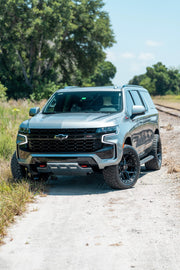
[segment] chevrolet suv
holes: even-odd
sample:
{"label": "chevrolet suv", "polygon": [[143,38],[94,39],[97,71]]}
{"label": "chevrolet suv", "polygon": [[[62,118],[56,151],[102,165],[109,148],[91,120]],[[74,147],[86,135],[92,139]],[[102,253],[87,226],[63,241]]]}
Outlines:
{"label": "chevrolet suv", "polygon": [[161,169],[162,157],[161,144],[159,128],[159,115],[147,90],[142,87],[133,85],[125,85],[122,87],[88,87],[82,88],[74,87],[66,89],[60,89],[51,96],[41,111],[39,107],[31,108],[29,114],[32,118],[21,123],[17,136],[17,148],[12,157],[11,164],[11,169],[14,179],[22,179],[29,175],[34,178],[48,178],[53,175],[84,175],[91,174],[95,172],[101,172],[107,184],[111,187],[117,189],[122,189],[132,187],[136,182],[139,176],[140,171],[140,167],[143,163],[147,169],[153,170],[157,170]]}

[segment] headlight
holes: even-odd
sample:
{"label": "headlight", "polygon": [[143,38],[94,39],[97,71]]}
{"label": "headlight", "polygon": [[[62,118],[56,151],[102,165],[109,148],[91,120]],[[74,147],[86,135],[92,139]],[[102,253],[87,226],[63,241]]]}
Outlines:
{"label": "headlight", "polygon": [[26,135],[30,133],[30,131],[28,127],[22,127],[20,126],[17,136],[16,143],[20,145],[27,144],[28,140]]}
{"label": "headlight", "polygon": [[96,131],[98,133],[106,134],[111,133],[117,133],[118,131],[118,126],[110,126],[112,127],[107,127],[97,128]]}
{"label": "headlight", "polygon": [[30,132],[29,128],[24,127],[20,127],[18,133],[23,134],[29,134]]}
{"label": "headlight", "polygon": [[28,140],[27,141],[27,136],[26,135],[18,134],[17,137],[16,143],[20,145],[27,144]]}

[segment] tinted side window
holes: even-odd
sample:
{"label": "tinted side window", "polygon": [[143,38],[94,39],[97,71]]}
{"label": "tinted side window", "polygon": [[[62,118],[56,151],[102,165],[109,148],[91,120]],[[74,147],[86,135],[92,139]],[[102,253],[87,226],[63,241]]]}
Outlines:
{"label": "tinted side window", "polygon": [[126,93],[126,102],[127,112],[130,117],[132,114],[132,108],[134,104],[134,103],[130,94],[128,90]]}
{"label": "tinted side window", "polygon": [[135,103],[135,105],[139,105],[144,106],[144,105],[141,100],[141,99],[137,91],[133,90],[134,91],[130,91],[130,92]]}
{"label": "tinted side window", "polygon": [[145,91],[141,92],[141,94],[144,101],[145,99],[145,102],[149,108],[155,108],[155,106],[148,92],[143,92]]}
{"label": "tinted side window", "polygon": [[143,95],[145,92],[144,91],[140,91],[139,94],[143,103],[144,107],[145,107],[146,111],[148,111],[148,107],[149,108],[147,104],[148,104],[145,98],[145,96],[143,99]]}

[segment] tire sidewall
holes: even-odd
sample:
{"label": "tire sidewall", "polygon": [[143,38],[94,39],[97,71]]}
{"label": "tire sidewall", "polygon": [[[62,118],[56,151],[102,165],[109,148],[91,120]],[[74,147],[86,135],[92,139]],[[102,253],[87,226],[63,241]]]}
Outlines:
{"label": "tire sidewall", "polygon": [[132,182],[128,184],[125,184],[122,180],[121,176],[119,172],[119,165],[115,166],[117,167],[117,172],[119,176],[119,182],[122,187],[123,185],[123,188],[128,188],[134,186],[137,181],[139,177],[140,171],[140,162],[139,157],[137,152],[133,147],[129,145],[125,145],[123,151],[123,153],[122,160],[125,156],[130,155],[133,160],[135,163],[136,168],[136,172],[133,177],[134,178]]}
{"label": "tire sidewall", "polygon": [[11,162],[11,170],[13,178],[13,179],[17,181],[18,180],[22,180],[22,179],[26,178],[26,172],[24,167],[19,164],[17,158],[16,151],[15,151],[12,157]]}
{"label": "tire sidewall", "polygon": [[[162,149],[161,140],[159,135],[155,135],[156,145],[156,149],[154,149],[155,154],[155,158],[157,162],[157,168],[160,169],[162,164]],[[161,157],[159,160],[158,153],[158,147],[160,150]]]}
{"label": "tire sidewall", "polygon": [[[162,163],[162,148],[160,136],[159,134],[155,134],[154,137],[153,141],[152,150],[151,149],[150,155],[153,155],[154,157],[154,158],[145,164],[146,169],[151,170],[160,170]],[[160,158],[158,157],[158,153],[160,153]]]}
{"label": "tire sidewall", "polygon": [[125,189],[130,188],[133,186],[134,186],[138,179],[140,171],[140,163],[138,155],[136,151],[133,147],[129,145],[125,145],[123,149],[123,154],[121,160],[124,158],[124,155],[131,155],[134,161],[136,168],[136,173],[133,180],[128,184],[122,181],[121,175],[120,166],[122,166],[121,162],[120,163],[116,165],[109,166],[105,168],[104,167],[103,173],[105,181],[108,185],[114,189]]}

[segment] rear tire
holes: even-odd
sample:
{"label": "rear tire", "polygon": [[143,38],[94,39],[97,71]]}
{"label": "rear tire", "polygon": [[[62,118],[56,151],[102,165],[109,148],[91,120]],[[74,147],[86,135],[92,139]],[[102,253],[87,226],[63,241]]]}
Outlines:
{"label": "rear tire", "polygon": [[126,189],[131,187],[134,186],[138,179],[140,171],[140,163],[138,155],[136,151],[133,147],[129,145],[125,145],[124,149],[123,150],[123,155],[121,160],[119,164],[117,165],[111,166],[104,168],[103,173],[104,178],[106,183],[111,187],[115,189]]}
{"label": "rear tire", "polygon": [[12,175],[15,181],[16,180],[23,180],[21,179],[26,178],[26,171],[25,167],[19,164],[16,156],[16,151],[15,151],[12,157],[11,162],[11,169]]}
{"label": "rear tire", "polygon": [[153,159],[146,163],[145,164],[146,169],[151,170],[160,170],[162,162],[162,149],[160,136],[157,134],[155,134],[154,137],[152,149],[150,153],[150,155],[153,155],[154,157]]}

